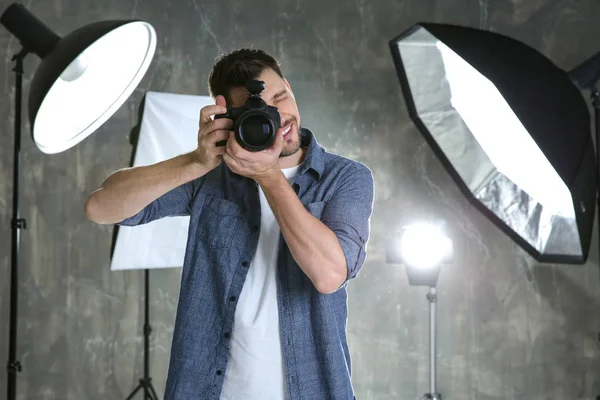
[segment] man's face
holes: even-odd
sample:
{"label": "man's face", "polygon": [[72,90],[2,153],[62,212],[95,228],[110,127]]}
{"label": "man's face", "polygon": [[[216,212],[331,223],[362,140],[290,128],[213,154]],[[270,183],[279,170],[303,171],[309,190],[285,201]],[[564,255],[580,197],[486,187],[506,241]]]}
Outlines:
{"label": "man's face", "polygon": [[[279,112],[281,121],[281,126],[284,134],[283,139],[284,143],[280,157],[287,157],[296,154],[300,147],[300,117],[293,93],[287,81],[281,78],[276,72],[268,67],[257,79],[265,82],[265,89],[261,94],[262,99],[269,105],[277,108]],[[230,90],[231,106],[236,107],[242,106],[250,95],[245,87],[237,87]]]}

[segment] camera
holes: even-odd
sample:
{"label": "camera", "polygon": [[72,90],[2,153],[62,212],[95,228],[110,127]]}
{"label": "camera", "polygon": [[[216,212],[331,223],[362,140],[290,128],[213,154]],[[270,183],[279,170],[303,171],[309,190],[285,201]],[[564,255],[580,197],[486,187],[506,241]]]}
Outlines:
{"label": "camera", "polygon": [[[246,88],[250,92],[250,96],[242,106],[238,107],[231,107],[227,106],[227,112],[224,114],[219,114],[215,115],[214,119],[225,118],[233,119],[233,129],[237,142],[246,150],[255,152],[264,150],[270,148],[273,144],[276,138],[277,132],[280,127],[280,116],[276,107],[269,106],[261,97],[261,93],[265,88],[265,82],[253,79],[246,82]],[[227,141],[219,141],[216,146],[224,146]]]}

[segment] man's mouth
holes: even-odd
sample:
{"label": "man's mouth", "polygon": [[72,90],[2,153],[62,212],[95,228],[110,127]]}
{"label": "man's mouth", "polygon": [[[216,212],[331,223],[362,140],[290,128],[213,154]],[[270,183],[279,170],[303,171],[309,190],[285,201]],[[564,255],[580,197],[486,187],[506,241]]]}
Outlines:
{"label": "man's mouth", "polygon": [[283,130],[283,138],[286,139],[287,139],[287,135],[288,137],[291,132],[291,129],[293,124],[291,123],[290,122]]}

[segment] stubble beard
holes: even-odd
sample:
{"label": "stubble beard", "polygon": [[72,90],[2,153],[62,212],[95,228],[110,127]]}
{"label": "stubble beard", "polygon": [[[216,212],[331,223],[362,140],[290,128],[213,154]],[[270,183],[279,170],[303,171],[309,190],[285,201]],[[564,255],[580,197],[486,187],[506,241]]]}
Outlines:
{"label": "stubble beard", "polygon": [[282,151],[279,158],[289,157],[295,154],[299,151],[300,147],[300,136],[301,128],[297,125],[297,121],[294,117],[293,125],[292,129],[296,129],[296,137],[291,139],[284,142]]}

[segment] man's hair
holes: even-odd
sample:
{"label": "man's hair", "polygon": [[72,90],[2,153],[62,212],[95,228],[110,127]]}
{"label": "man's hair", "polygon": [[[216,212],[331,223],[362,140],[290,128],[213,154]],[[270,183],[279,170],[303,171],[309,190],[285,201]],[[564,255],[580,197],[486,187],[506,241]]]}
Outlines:
{"label": "man's hair", "polygon": [[228,104],[231,100],[229,97],[230,89],[237,87],[245,87],[247,81],[256,78],[265,70],[269,68],[276,72],[279,76],[284,78],[278,63],[273,57],[261,50],[256,49],[242,48],[220,56],[217,58],[209,77],[208,83],[210,95],[215,98],[219,95],[223,95]]}

